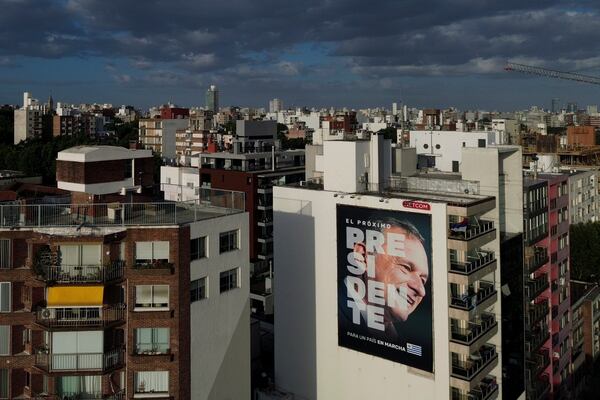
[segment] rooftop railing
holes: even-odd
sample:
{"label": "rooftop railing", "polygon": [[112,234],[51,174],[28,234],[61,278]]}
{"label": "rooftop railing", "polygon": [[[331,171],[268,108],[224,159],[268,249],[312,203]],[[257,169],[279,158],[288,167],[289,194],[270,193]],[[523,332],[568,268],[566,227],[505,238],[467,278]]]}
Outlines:
{"label": "rooftop railing", "polygon": [[215,199],[204,202],[198,200],[182,202],[119,203],[83,204],[39,204],[35,205],[15,204],[0,204],[0,228],[13,229],[23,227],[39,228],[44,227],[76,227],[80,229],[86,226],[141,226],[174,225],[198,221],[224,214],[238,213],[244,209],[231,207],[237,204],[243,204],[243,201],[230,204],[224,200],[221,206],[215,205],[219,202]]}

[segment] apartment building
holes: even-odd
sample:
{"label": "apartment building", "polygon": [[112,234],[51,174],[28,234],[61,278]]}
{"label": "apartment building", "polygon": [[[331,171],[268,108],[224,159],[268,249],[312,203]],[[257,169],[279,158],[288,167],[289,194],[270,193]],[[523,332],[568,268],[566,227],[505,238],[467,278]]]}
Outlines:
{"label": "apartment building", "polygon": [[[225,203],[152,201],[134,193],[147,177],[137,174],[151,156],[148,151],[99,146],[72,148],[59,153],[57,164],[58,186],[71,191],[70,200],[45,198],[32,205],[20,200],[0,204],[0,398],[93,399],[205,399],[248,398],[250,394],[249,286],[248,269],[248,214]],[[132,177],[125,178],[117,173],[126,173],[129,167]]]}
{"label": "apartment building", "polygon": [[44,105],[37,100],[32,98],[30,92],[24,92],[23,97],[23,107],[14,110],[14,144],[18,144],[20,142],[28,139],[42,136],[43,124],[43,117],[47,111]]}
{"label": "apartment building", "polygon": [[584,223],[589,222],[595,222],[600,220],[600,201],[598,179],[600,176],[600,171],[595,169],[579,170],[574,170],[569,173],[568,181],[569,195],[569,218],[570,224]]}
{"label": "apartment building", "polygon": [[[250,227],[250,257],[253,275],[260,276],[271,273],[273,269],[272,261],[273,255],[273,205],[272,200],[273,186],[293,183],[304,179],[304,150],[282,150],[277,136],[276,121],[236,121],[236,135],[228,151],[200,154],[200,187],[242,192],[245,196],[245,209],[249,213]],[[272,313],[272,308],[269,304],[271,291],[264,279],[260,278],[252,284],[253,309],[259,312]]]}
{"label": "apartment building", "polygon": [[570,284],[571,290],[572,318],[572,369],[573,373],[572,392],[572,396],[575,398],[583,397],[586,393],[589,396],[593,383],[590,376],[596,367],[597,356],[600,351],[600,289],[596,283],[593,283],[571,280]]}
{"label": "apartment building", "polygon": [[570,398],[571,380],[570,364],[571,356],[571,317],[569,279],[569,193],[568,174],[555,173],[530,176],[525,180],[524,193],[525,266],[526,282],[525,290],[528,312],[526,319],[526,350],[531,368],[527,369],[528,394],[531,399],[545,398],[550,391],[553,399]]}
{"label": "apartment building", "polygon": [[176,144],[177,140],[176,135],[176,130],[183,130],[188,127],[189,119],[185,118],[172,119],[150,118],[148,119],[139,119],[139,141],[144,148],[152,151],[160,155],[164,158],[175,158],[176,154]]}
{"label": "apartment building", "polygon": [[[275,277],[275,392],[265,391],[265,398],[279,398],[281,392],[307,399],[396,399],[400,397],[420,399],[479,399],[516,398],[523,395],[523,370],[507,377],[504,373],[509,353],[518,354],[522,343],[514,345],[504,337],[505,324],[517,319],[522,309],[511,310],[503,297],[513,299],[514,304],[522,304],[521,283],[505,280],[502,276],[504,257],[514,266],[507,274],[518,275],[522,268],[522,220],[521,153],[517,147],[495,148],[484,154],[464,154],[469,165],[485,160],[490,169],[480,175],[480,181],[449,173],[401,172],[393,169],[390,142],[374,134],[370,141],[326,141],[321,151],[314,152],[316,161],[306,161],[322,171],[315,180],[274,188],[275,261],[278,267]],[[505,179],[504,184],[492,189],[487,181]],[[494,189],[497,195],[483,193]]]}

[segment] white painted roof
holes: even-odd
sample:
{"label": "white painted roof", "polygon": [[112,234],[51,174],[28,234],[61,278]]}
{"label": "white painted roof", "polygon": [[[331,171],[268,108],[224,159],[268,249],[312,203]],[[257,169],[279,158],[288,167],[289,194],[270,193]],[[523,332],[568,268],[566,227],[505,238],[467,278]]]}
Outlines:
{"label": "white painted roof", "polygon": [[57,160],[63,161],[80,162],[88,162],[103,161],[127,159],[152,157],[152,153],[151,150],[132,150],[118,146],[111,146],[100,145],[96,146],[77,146],[58,152]]}

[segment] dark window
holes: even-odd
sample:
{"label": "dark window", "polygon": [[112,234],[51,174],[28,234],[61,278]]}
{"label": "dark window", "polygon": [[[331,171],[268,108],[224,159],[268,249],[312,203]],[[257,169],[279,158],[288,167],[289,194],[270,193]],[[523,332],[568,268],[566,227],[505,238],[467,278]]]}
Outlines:
{"label": "dark window", "polygon": [[220,293],[228,291],[238,287],[238,274],[239,268],[229,270],[220,273]]}
{"label": "dark window", "polygon": [[459,162],[457,161],[452,161],[452,172],[459,172]]}
{"label": "dark window", "polygon": [[424,149],[428,149],[429,145],[428,144],[424,144],[423,147]]}
{"label": "dark window", "polygon": [[202,278],[198,279],[191,282],[191,287],[190,292],[191,298],[190,302],[195,302],[207,298],[206,276]]}
{"label": "dark window", "polygon": [[125,164],[124,177],[127,178],[131,178],[132,176],[132,160],[130,159],[126,160],[125,159]]}
{"label": "dark window", "polygon": [[440,149],[442,147],[438,144],[436,144],[435,147],[436,149]]}
{"label": "dark window", "polygon": [[239,248],[238,239],[238,230],[231,231],[220,233],[219,244],[220,253],[231,251]]}
{"label": "dark window", "polygon": [[478,147],[481,148],[485,148],[486,146],[486,140],[484,139],[478,139]]}
{"label": "dark window", "polygon": [[207,236],[197,238],[190,240],[190,256],[191,260],[195,260],[207,257],[206,248]]}

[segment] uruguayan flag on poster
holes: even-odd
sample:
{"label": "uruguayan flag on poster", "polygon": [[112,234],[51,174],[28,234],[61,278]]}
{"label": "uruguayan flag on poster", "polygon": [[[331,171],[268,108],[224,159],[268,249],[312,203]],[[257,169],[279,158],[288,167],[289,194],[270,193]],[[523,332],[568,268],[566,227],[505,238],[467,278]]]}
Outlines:
{"label": "uruguayan flag on poster", "polygon": [[416,345],[409,343],[407,343],[406,346],[406,351],[410,354],[412,354],[418,356],[422,356],[422,350],[421,346]]}

